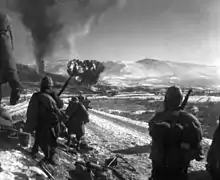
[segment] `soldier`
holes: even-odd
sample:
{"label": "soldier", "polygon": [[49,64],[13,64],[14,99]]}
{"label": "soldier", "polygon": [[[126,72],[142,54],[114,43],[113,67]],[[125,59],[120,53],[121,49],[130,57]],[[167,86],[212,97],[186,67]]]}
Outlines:
{"label": "soldier", "polygon": [[199,161],[203,158],[201,155],[201,148],[200,143],[202,139],[202,131],[201,126],[197,118],[191,114],[188,113],[180,108],[181,103],[183,98],[181,89],[175,86],[171,86],[167,91],[165,95],[164,104],[164,109],[162,112],[158,112],[149,122],[149,132],[152,138],[151,155],[150,155],[152,162],[152,175],[151,179],[156,180],[176,179],[181,180],[187,180],[187,171],[189,164],[191,160],[195,159]]}
{"label": "soldier", "polygon": [[[219,180],[220,178],[220,126],[218,121],[217,123],[217,127],[215,131],[213,136],[213,140],[211,145],[208,151],[207,158],[207,163],[206,168],[207,170],[210,174],[212,178],[212,180]],[[220,121],[220,116],[219,119]]]}
{"label": "soldier", "polygon": [[192,114],[197,117],[199,117],[199,108],[194,105],[190,107],[187,109],[191,114]]}
{"label": "soldier", "polygon": [[83,97],[85,96],[83,96],[81,91],[79,91],[79,93],[78,98],[79,102],[83,103],[85,98]]}
{"label": "soldier", "polygon": [[[84,144],[80,144],[81,138],[84,136],[85,132],[85,124],[89,122],[89,118],[88,113],[86,109],[82,103],[80,103],[78,98],[77,97],[73,97],[69,103],[69,105],[66,110],[66,114],[68,115],[69,119],[65,124],[68,129],[68,133],[69,135],[68,140],[68,144],[70,144],[71,139],[70,139],[72,134],[75,134],[76,136],[77,143],[77,147]],[[85,143],[84,145],[86,145]]]}
{"label": "soldier", "polygon": [[39,146],[43,152],[45,156],[43,160],[52,164],[55,165],[54,157],[55,151],[56,145],[57,147],[56,140],[59,136],[60,128],[60,123],[59,119],[62,115],[60,110],[63,106],[63,102],[56,94],[52,89],[53,87],[53,80],[49,76],[45,76],[41,82],[40,92],[37,92],[32,95],[28,108],[27,113],[27,121],[25,125],[25,132],[31,132],[36,129],[35,139],[35,143],[32,149],[32,154],[35,155],[38,151]]}
{"label": "soldier", "polygon": [[10,20],[11,22],[11,20],[9,16],[1,12],[0,13],[0,102],[2,98],[1,87],[2,84],[9,83],[11,90],[10,100],[10,104],[13,105],[17,104],[18,100],[20,99],[20,95],[22,88],[18,75],[17,70],[16,64],[15,60],[13,56],[13,37],[12,32]]}

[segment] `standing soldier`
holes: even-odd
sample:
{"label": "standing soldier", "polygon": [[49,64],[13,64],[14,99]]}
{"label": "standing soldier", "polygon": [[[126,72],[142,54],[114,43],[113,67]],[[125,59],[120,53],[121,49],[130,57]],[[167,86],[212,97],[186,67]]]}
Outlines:
{"label": "standing soldier", "polygon": [[9,83],[11,90],[10,100],[10,104],[13,105],[17,104],[18,100],[20,99],[20,95],[22,87],[18,76],[16,64],[15,60],[13,56],[13,37],[12,32],[10,20],[11,22],[11,20],[9,16],[1,12],[0,13],[0,102],[2,98],[1,87],[2,84]]}
{"label": "standing soldier", "polygon": [[168,179],[179,180],[187,180],[187,171],[189,164],[191,160],[195,159],[199,161],[202,160],[200,143],[202,139],[202,131],[201,126],[197,118],[191,114],[188,113],[180,108],[183,98],[181,89],[175,86],[171,86],[167,91],[165,96],[164,105],[164,109],[162,112],[158,112],[149,122],[149,132],[152,138],[151,156],[152,164],[152,175],[151,179],[156,180],[164,180]]}
{"label": "standing soldier", "polygon": [[[220,125],[218,121],[217,127],[214,133],[211,146],[209,148],[207,156],[207,163],[206,168],[207,170],[210,174],[212,178],[212,180],[219,180],[220,178]],[[220,121],[220,116],[219,119]]]}
{"label": "standing soldier", "polygon": [[53,80],[49,76],[45,76],[41,82],[40,92],[37,92],[32,95],[27,111],[27,119],[24,130],[29,133],[30,133],[36,130],[35,138],[35,142],[31,152],[34,156],[38,151],[39,146],[43,152],[45,156],[43,160],[51,164],[55,164],[54,158],[53,158],[55,153],[55,149],[57,145],[56,141],[59,135],[60,131],[60,118],[62,115],[60,110],[63,106],[63,102],[56,94],[53,90]]}
{"label": "standing soldier", "polygon": [[85,124],[89,122],[89,115],[86,109],[82,103],[80,103],[78,98],[76,97],[72,97],[71,101],[70,101],[68,106],[66,110],[66,113],[69,117],[68,121],[65,123],[67,128],[68,128],[68,144],[72,143],[71,142],[71,135],[74,134],[76,135],[77,144],[77,148],[84,146],[86,147],[86,144],[81,143],[81,138],[84,136],[85,132]]}

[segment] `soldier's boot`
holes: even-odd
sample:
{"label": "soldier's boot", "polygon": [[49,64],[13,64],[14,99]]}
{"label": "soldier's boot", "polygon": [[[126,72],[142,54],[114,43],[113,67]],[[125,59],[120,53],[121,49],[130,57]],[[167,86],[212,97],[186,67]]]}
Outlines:
{"label": "soldier's boot", "polygon": [[10,101],[10,105],[16,105],[18,102],[20,98],[21,90],[19,89],[13,89],[11,92]]}
{"label": "soldier's boot", "polygon": [[92,147],[90,147],[83,137],[84,136],[79,135],[81,136],[77,135],[76,136],[77,143],[75,144],[77,144],[76,148],[77,150],[81,149],[88,150],[92,150]]}
{"label": "soldier's boot", "polygon": [[35,142],[31,150],[31,155],[35,157],[36,155],[39,151],[39,146],[37,142]]}
{"label": "soldier's boot", "polygon": [[57,164],[54,158],[55,152],[55,148],[51,148],[49,156],[47,159],[47,162],[50,164],[56,166],[54,165],[58,165]]}
{"label": "soldier's boot", "polygon": [[205,157],[203,153],[202,147],[200,146],[196,154],[195,160],[198,161],[202,161]]}
{"label": "soldier's boot", "polygon": [[16,105],[18,102],[19,101],[21,92],[23,88],[21,84],[17,73],[16,72],[13,72],[9,73],[10,77],[8,79],[8,83],[11,89],[10,101],[10,105]]}

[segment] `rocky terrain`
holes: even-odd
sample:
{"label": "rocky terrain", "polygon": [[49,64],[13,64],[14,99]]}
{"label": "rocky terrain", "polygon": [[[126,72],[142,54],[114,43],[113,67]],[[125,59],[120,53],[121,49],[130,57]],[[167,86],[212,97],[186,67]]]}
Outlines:
{"label": "rocky terrain", "polygon": [[[70,173],[75,169],[74,163],[78,159],[88,159],[97,163],[103,164],[105,159],[120,154],[135,168],[136,172],[132,171],[128,164],[125,163],[119,159],[118,162],[117,169],[123,176],[126,180],[147,180],[150,175],[151,167],[151,162],[149,158],[149,149],[151,140],[148,134],[148,123],[146,122],[134,121],[128,118],[103,112],[98,110],[93,109],[89,111],[90,115],[90,121],[86,128],[86,140],[93,149],[89,151],[83,152],[77,154],[69,154],[60,149],[57,150],[57,157],[58,166],[49,168],[55,179],[59,180],[60,179],[64,180],[71,179],[73,180],[78,179]],[[17,145],[17,140],[13,138],[5,138],[2,134],[0,149],[0,156],[1,168],[0,179],[10,180],[13,179],[47,179],[47,176],[36,166],[36,162],[28,155],[27,151]],[[5,106],[4,107],[9,110],[15,119],[25,119],[25,114],[29,98],[31,94],[23,96],[22,102],[14,106],[9,106],[6,98],[4,102]],[[210,178],[205,171],[205,160],[201,162],[192,161],[190,169],[190,177],[194,180],[205,180]],[[211,142],[210,139],[204,138],[203,143],[203,148],[206,153]],[[67,104],[68,98],[64,94],[63,99]],[[113,174],[111,179],[117,179]],[[64,141],[62,138],[60,141]]]}

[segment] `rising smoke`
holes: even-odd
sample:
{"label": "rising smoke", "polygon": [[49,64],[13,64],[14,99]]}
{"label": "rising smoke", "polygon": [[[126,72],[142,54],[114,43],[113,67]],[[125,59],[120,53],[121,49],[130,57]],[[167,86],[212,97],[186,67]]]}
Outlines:
{"label": "rising smoke", "polygon": [[124,6],[127,0],[16,0],[17,4],[16,9],[24,26],[31,32],[33,43],[34,51],[34,55],[36,59],[36,63],[40,72],[44,71],[42,60],[52,56],[52,55],[66,50],[70,53],[75,51],[75,39],[80,36],[83,36],[89,33],[91,26],[99,21],[100,16],[102,16],[109,8],[117,6],[120,8]]}

